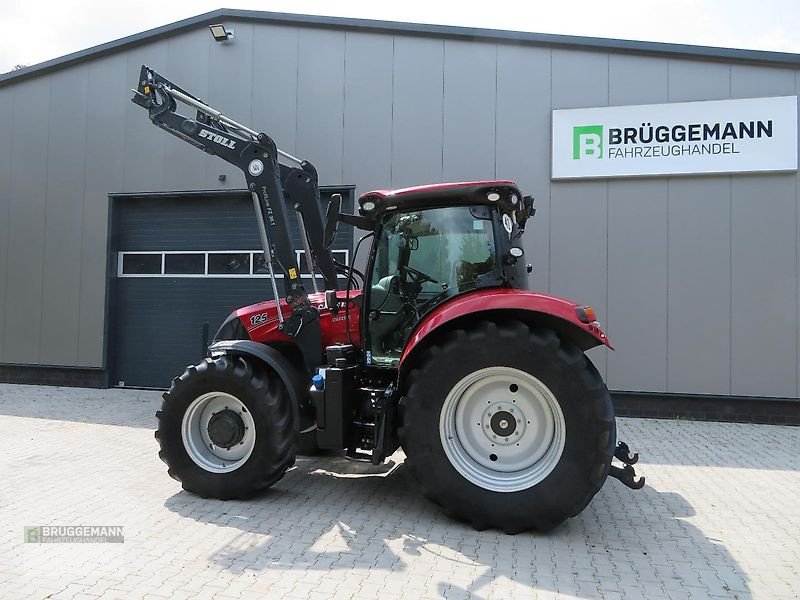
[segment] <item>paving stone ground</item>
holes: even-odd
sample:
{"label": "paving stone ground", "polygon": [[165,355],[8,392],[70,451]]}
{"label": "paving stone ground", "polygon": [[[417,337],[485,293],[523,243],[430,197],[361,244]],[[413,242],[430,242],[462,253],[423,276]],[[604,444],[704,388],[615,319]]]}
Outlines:
{"label": "paving stone ground", "polygon": [[[636,493],[610,479],[584,512],[549,534],[507,535],[493,531],[479,532],[450,520],[420,496],[398,452],[388,467],[372,468],[336,457],[302,458],[278,485],[251,501],[202,500],[183,491],[165,473],[152,432],[159,393],[128,390],[90,390],[0,384],[0,598],[295,598],[299,599],[538,598],[797,598],[800,593],[800,428],[776,426],[619,418],[619,436],[643,454],[638,469],[647,476],[647,487]],[[124,544],[24,544],[24,525],[122,525]]]}

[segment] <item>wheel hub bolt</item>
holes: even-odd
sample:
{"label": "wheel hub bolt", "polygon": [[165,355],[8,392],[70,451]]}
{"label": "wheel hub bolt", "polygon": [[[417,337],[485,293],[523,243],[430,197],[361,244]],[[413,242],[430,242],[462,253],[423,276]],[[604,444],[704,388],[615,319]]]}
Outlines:
{"label": "wheel hub bolt", "polygon": [[501,408],[490,418],[490,426],[493,433],[497,436],[504,438],[506,438],[513,434],[517,427],[517,419],[507,411]]}
{"label": "wheel hub bolt", "polygon": [[225,408],[212,416],[207,426],[207,433],[212,445],[227,449],[239,444],[243,441],[244,435],[244,431],[247,429],[238,413]]}

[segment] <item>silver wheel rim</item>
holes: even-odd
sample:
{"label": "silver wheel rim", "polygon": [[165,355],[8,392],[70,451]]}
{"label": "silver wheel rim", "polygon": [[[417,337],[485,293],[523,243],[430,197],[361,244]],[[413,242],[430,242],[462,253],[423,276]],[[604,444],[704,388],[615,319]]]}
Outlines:
{"label": "silver wheel rim", "polygon": [[484,489],[499,492],[514,492],[524,490],[536,485],[546,478],[558,464],[564,448],[566,427],[562,411],[554,395],[546,385],[530,374],[514,368],[497,366],[481,369],[466,376],[453,387],[445,400],[440,413],[440,438],[446,455],[453,467],[470,482]]}
{"label": "silver wheel rim", "polygon": [[[234,471],[243,465],[251,455],[255,445],[256,433],[252,415],[242,402],[234,396],[223,392],[211,392],[200,396],[193,401],[185,412],[182,423],[182,439],[188,456],[199,466],[208,472],[223,473]],[[226,409],[236,412],[244,425],[244,434],[239,443],[229,448],[225,448],[215,445],[211,440],[208,433],[208,425],[214,414]]]}

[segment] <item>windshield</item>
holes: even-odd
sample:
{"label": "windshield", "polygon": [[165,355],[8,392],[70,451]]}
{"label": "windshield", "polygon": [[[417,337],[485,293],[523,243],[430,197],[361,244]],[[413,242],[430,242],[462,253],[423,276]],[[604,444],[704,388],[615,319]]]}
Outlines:
{"label": "windshield", "polygon": [[485,207],[449,207],[392,215],[385,221],[378,240],[371,280],[369,308],[370,312],[368,363],[391,366],[396,364],[410,332],[422,316],[448,297],[473,289],[479,285],[482,277],[492,273],[496,270],[495,247],[490,210]]}

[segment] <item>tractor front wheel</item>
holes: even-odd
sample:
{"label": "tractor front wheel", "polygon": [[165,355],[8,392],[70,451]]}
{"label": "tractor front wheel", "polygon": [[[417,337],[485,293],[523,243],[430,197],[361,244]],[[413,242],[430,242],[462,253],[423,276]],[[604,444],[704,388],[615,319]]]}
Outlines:
{"label": "tractor front wheel", "polygon": [[199,365],[188,367],[184,374],[174,380],[169,391],[164,394],[161,409],[157,412],[158,428],[155,434],[160,446],[159,457],[168,465],[168,474],[181,483],[184,489],[203,497],[211,497],[225,500],[248,497],[276,483],[294,463],[296,450],[293,412],[289,395],[284,385],[274,372],[260,363],[254,363],[242,357],[224,355],[214,359],[206,359]]}
{"label": "tractor front wheel", "polygon": [[406,396],[401,403],[401,439],[409,467],[420,482],[427,496],[442,506],[449,515],[471,522],[478,529],[494,527],[512,534],[531,529],[546,530],[581,512],[605,481],[615,446],[615,426],[613,408],[606,388],[596,369],[583,353],[550,330],[532,328],[520,321],[483,321],[467,328],[453,331],[427,349],[409,376]]}

